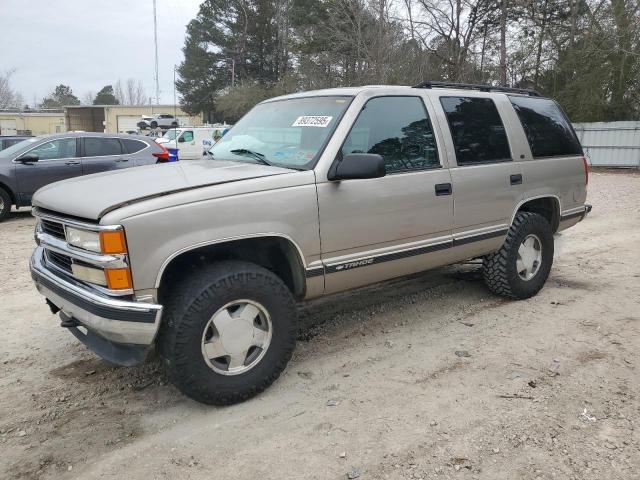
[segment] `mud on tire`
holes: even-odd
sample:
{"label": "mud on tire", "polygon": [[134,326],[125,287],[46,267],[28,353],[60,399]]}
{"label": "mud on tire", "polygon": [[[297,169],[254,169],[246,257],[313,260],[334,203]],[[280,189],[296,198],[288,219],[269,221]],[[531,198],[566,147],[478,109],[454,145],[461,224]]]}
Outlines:
{"label": "mud on tire", "polygon": [[[291,357],[295,346],[297,321],[295,301],[290,291],[278,277],[267,269],[251,263],[238,261],[221,261],[195,270],[169,293],[169,299],[165,304],[162,324],[158,340],[158,351],[165,364],[170,380],[186,395],[204,404],[225,405],[243,401],[261,392],[273,383],[284,369]],[[227,375],[215,371],[204,357],[202,346],[203,335],[214,315],[226,306],[241,299],[252,301],[264,307],[270,318],[271,333],[270,342],[263,355],[249,370],[239,374]]]}
{"label": "mud on tire", "polygon": [[[547,220],[539,214],[528,212],[519,212],[515,217],[506,238],[500,250],[484,257],[483,262],[483,279],[488,288],[494,293],[503,296],[516,299],[524,299],[534,296],[544,285],[547,279],[553,262],[554,248],[553,232]],[[519,275],[517,267],[518,255],[518,250],[524,240],[533,235],[538,239],[541,246],[542,257],[537,272],[532,278],[525,280]]]}

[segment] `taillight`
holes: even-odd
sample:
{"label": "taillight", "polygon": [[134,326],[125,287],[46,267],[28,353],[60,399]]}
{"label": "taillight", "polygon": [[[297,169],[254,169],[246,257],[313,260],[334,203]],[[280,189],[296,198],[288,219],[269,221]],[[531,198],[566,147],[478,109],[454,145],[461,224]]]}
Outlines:
{"label": "taillight", "polygon": [[152,155],[160,160],[165,161],[165,162],[169,160],[169,151],[161,144],[157,144],[161,151],[152,153]]}
{"label": "taillight", "polygon": [[583,161],[585,177],[585,185],[588,185],[589,177],[589,169],[588,162],[586,156],[583,156]]}

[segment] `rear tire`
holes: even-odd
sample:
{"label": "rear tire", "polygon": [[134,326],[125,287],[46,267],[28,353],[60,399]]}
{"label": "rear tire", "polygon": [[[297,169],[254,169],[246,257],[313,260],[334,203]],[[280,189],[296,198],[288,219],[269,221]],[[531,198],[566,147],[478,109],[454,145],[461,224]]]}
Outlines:
{"label": "rear tire", "polygon": [[[243,401],[261,392],[273,383],[284,369],[291,357],[295,346],[297,325],[297,316],[294,298],[282,280],[267,269],[251,263],[238,261],[223,261],[203,267],[177,285],[165,307],[163,322],[158,341],[158,350],[165,363],[169,378],[181,392],[193,399],[206,404],[225,405]],[[256,341],[257,336],[262,336],[262,343]],[[245,307],[249,313],[243,316]]]}
{"label": "rear tire", "polygon": [[483,279],[488,288],[494,293],[503,296],[516,299],[525,299],[536,295],[544,285],[548,277],[553,262],[554,248],[553,232],[547,220],[539,214],[528,212],[519,212],[515,217],[505,240],[500,250],[484,257],[483,262]]}
{"label": "rear tire", "polygon": [[9,215],[11,211],[12,203],[11,197],[9,195],[3,188],[0,188],[0,222],[5,220]]}
{"label": "rear tire", "polygon": [[152,121],[151,123],[150,121],[150,126],[152,129],[156,129],[158,126],[158,125],[157,121]]}

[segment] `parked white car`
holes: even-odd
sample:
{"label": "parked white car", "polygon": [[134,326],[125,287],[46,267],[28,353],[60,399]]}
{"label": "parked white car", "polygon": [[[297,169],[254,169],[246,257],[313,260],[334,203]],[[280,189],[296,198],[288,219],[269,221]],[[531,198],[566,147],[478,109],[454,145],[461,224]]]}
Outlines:
{"label": "parked white car", "polygon": [[230,126],[224,124],[223,126],[193,127],[187,127],[173,128],[169,130],[161,137],[155,140],[157,143],[161,144],[166,148],[175,148],[179,149],[178,155],[181,160],[200,159],[216,142]]}
{"label": "parked white car", "polygon": [[175,127],[179,126],[178,120],[174,115],[161,113],[162,114],[156,114],[151,117],[144,116],[143,115],[141,121],[136,125],[142,130],[149,128],[153,129],[158,128],[166,129]]}

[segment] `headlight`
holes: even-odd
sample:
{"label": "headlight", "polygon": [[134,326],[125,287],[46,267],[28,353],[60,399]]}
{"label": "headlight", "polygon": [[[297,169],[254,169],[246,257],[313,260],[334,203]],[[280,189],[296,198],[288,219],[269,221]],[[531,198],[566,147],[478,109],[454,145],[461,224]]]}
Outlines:
{"label": "headlight", "polygon": [[100,236],[98,232],[89,231],[66,226],[66,239],[69,245],[98,253],[101,253],[101,247]]}
{"label": "headlight", "polygon": [[66,227],[66,239],[69,245],[98,253],[109,254],[114,254],[127,253],[126,243],[123,229],[113,230],[108,230],[97,232],[70,227]]}

